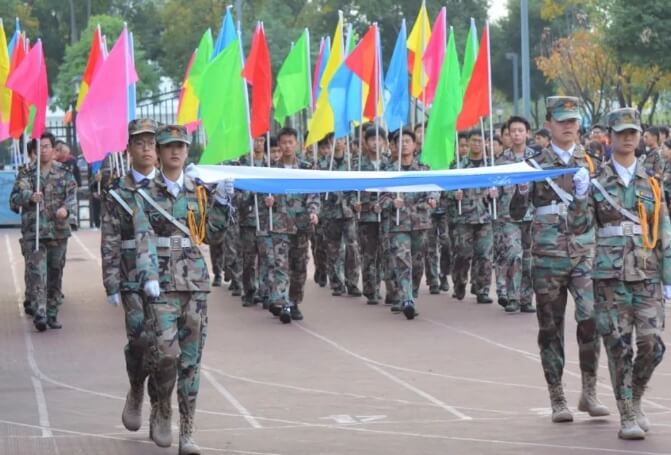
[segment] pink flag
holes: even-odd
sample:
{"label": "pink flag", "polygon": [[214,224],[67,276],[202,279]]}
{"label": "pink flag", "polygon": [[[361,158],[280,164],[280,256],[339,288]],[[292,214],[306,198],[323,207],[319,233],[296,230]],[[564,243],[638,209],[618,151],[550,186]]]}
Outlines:
{"label": "pink flag", "polygon": [[436,91],[445,54],[446,44],[446,8],[442,7],[438,16],[437,16],[433,26],[433,31],[423,55],[423,60],[426,73],[428,77],[424,98],[421,99],[428,105],[431,105]]}
{"label": "pink flag", "polygon": [[125,150],[127,142],[128,88],[130,84],[137,82],[138,78],[134,68],[130,51],[128,32],[124,29],[108,56],[98,71],[82,104],[76,120],[77,130],[84,157],[88,163],[92,163],[104,159],[108,153]]}
{"label": "pink flag", "polygon": [[9,130],[9,125],[8,123],[4,123],[0,121],[0,142],[10,137]]}
{"label": "pink flag", "polygon": [[44,133],[48,98],[48,86],[46,65],[41,40],[38,40],[21,62],[7,79],[6,86],[22,96],[27,103],[35,105],[36,110],[32,133],[32,138],[39,138]]}

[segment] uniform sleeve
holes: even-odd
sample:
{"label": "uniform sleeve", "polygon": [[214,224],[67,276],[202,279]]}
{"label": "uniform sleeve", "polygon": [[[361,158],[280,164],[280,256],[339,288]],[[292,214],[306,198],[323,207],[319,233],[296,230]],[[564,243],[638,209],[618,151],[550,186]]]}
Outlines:
{"label": "uniform sleeve", "polygon": [[21,205],[18,203],[18,199],[17,195],[20,189],[19,185],[21,176],[19,173],[13,185],[10,195],[9,205],[11,210],[16,213],[20,213]]}
{"label": "uniform sleeve", "polygon": [[511,218],[515,220],[522,220],[526,214],[529,206],[529,202],[535,188],[535,184],[531,183],[529,185],[529,191],[525,194],[521,194],[519,190],[519,186],[516,187],[514,192],[510,200],[509,211]]}
{"label": "uniform sleeve", "polygon": [[77,200],[76,196],[77,188],[77,183],[73,175],[68,172],[66,177],[65,194],[65,198],[63,204],[67,210],[69,215],[77,213]]}
{"label": "uniform sleeve", "polygon": [[107,196],[104,201],[105,209],[102,216],[101,223],[101,250],[103,283],[107,295],[109,296],[120,292],[120,274],[121,252],[121,234],[119,214],[117,210],[118,205],[111,197]]}
{"label": "uniform sleeve", "polygon": [[24,209],[28,209],[34,206],[30,199],[34,191],[32,183],[29,175],[24,175],[18,179],[16,183],[17,186],[17,190],[12,192],[10,199],[10,204]]}
{"label": "uniform sleeve", "polygon": [[207,226],[205,243],[218,242],[222,237],[228,227],[232,224],[234,220],[232,216],[233,205],[222,204],[215,200],[209,209],[207,215]]}
{"label": "uniform sleeve", "polygon": [[575,197],[572,206],[571,228],[574,235],[580,235],[584,234],[593,228],[594,224],[594,206],[592,194],[592,188],[590,188],[584,197]]}
{"label": "uniform sleeve", "polygon": [[156,246],[156,236],[151,225],[144,209],[144,202],[140,195],[135,193],[135,210],[133,214],[133,223],[136,242],[136,261],[137,281],[143,286],[146,282],[159,279],[159,273],[158,258]]}

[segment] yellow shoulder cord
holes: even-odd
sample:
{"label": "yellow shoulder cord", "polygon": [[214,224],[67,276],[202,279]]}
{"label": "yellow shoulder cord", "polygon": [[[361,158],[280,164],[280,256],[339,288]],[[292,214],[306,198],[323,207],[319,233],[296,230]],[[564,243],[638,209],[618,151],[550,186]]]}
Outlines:
{"label": "yellow shoulder cord", "polygon": [[594,175],[595,171],[594,163],[590,156],[586,153],[585,152],[585,157],[588,165],[589,173],[590,175]]}
{"label": "yellow shoulder cord", "polygon": [[199,247],[205,239],[206,233],[206,218],[207,192],[203,186],[196,186],[196,194],[200,216],[199,224],[196,220],[195,214],[191,208],[188,209],[187,218],[187,222],[193,241]]}
{"label": "yellow shoulder cord", "polygon": [[644,248],[650,250],[654,249],[659,237],[659,222],[661,207],[661,188],[657,180],[653,177],[648,178],[653,193],[655,204],[653,214],[653,233],[652,242],[649,237],[648,215],[643,202],[639,201],[638,204],[639,217],[641,221],[642,233],[642,240]]}

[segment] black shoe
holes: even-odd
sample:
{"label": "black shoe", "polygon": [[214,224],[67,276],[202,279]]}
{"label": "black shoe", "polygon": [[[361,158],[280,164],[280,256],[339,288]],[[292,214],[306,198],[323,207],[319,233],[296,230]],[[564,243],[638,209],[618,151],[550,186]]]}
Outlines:
{"label": "black shoe", "polygon": [[387,294],[385,297],[384,304],[387,305],[392,305],[393,303],[391,296],[392,295]]}
{"label": "black shoe", "polygon": [[291,322],[291,307],[288,305],[284,305],[281,309],[279,314],[279,318],[280,320],[283,324],[287,324]]}
{"label": "black shoe", "polygon": [[508,313],[514,313],[519,311],[520,309],[520,305],[518,301],[514,300],[510,300],[505,308],[505,312]]}
{"label": "black shoe", "polygon": [[393,303],[390,309],[392,313],[400,313],[402,310],[402,305],[399,303]]}
{"label": "black shoe", "polygon": [[23,305],[25,314],[30,316],[34,316],[35,312],[35,311],[32,306],[31,302],[27,301],[24,301]]}
{"label": "black shoe", "polygon": [[440,293],[440,289],[438,285],[432,285],[434,286],[430,286],[430,294],[435,295],[441,294]]}
{"label": "black shoe", "polygon": [[340,288],[334,288],[332,291],[332,296],[337,296],[337,297],[341,296],[346,292],[344,289]]}
{"label": "black shoe", "polygon": [[270,306],[270,301],[269,303],[268,299],[264,298],[262,304],[262,308],[265,310],[269,310]]}
{"label": "black shoe", "polygon": [[411,320],[415,318],[418,314],[415,308],[415,307],[414,303],[410,302],[406,302],[403,306],[403,310],[402,308],[403,313],[408,320]]}
{"label": "black shoe", "polygon": [[33,321],[35,328],[40,332],[44,332],[47,328],[47,319],[46,315],[44,311],[38,310],[35,315]]}
{"label": "black shoe", "polygon": [[377,305],[378,303],[378,299],[377,294],[372,294],[374,295],[366,295],[368,305]]}
{"label": "black shoe", "polygon": [[54,329],[60,329],[62,328],[62,324],[58,322],[56,317],[54,316],[47,318],[47,324],[49,328]]}
{"label": "black shoe", "polygon": [[471,285],[470,290],[470,294],[473,295],[477,295],[477,291],[476,293],[475,289],[473,285]]}
{"label": "black shoe", "polygon": [[318,282],[318,285],[322,288],[326,287],[327,285],[327,280],[325,279],[323,280]]}
{"label": "black shoe", "polygon": [[534,304],[528,303],[530,304],[525,304],[521,305],[520,309],[521,313],[536,313],[536,308],[532,305]]}
{"label": "black shoe", "polygon": [[253,299],[254,304],[262,304],[265,300],[265,299],[257,294],[254,294]]}
{"label": "black shoe", "polygon": [[458,300],[463,300],[465,296],[465,287],[463,286],[455,285],[454,290],[452,297],[457,299]]}
{"label": "black shoe", "polygon": [[279,315],[282,310],[282,306],[277,304],[270,304],[269,302],[268,309],[275,317],[279,316]]}
{"label": "black shoe", "polygon": [[226,271],[224,273],[224,282],[229,283],[232,279],[230,272]]}
{"label": "black shoe", "polygon": [[303,315],[298,306],[299,305],[294,304],[290,309],[290,315],[292,320],[298,321],[303,320]]}
{"label": "black shoe", "polygon": [[505,308],[508,306],[509,302],[507,298],[503,297],[499,297],[498,300],[498,304],[504,308]]}
{"label": "black shoe", "polygon": [[245,307],[251,307],[256,305],[256,302],[254,297],[253,294],[249,293],[242,298],[242,306]]}
{"label": "black shoe", "polygon": [[485,294],[481,294],[477,296],[477,303],[480,304],[489,304],[493,303],[493,300],[487,295]]}
{"label": "black shoe", "polygon": [[347,287],[347,293],[349,296],[356,297],[361,297],[362,295],[362,293],[357,286],[350,286],[352,287]]}
{"label": "black shoe", "polygon": [[449,283],[446,275],[440,277],[440,290],[444,292],[448,292],[450,288]]}
{"label": "black shoe", "polygon": [[232,281],[231,285],[229,286],[229,290],[232,291],[232,296],[240,296],[242,295],[242,291],[241,287],[238,283],[237,281]]}
{"label": "black shoe", "polygon": [[221,287],[222,283],[222,280],[221,275],[215,275],[213,280],[212,282],[212,286],[215,287]]}

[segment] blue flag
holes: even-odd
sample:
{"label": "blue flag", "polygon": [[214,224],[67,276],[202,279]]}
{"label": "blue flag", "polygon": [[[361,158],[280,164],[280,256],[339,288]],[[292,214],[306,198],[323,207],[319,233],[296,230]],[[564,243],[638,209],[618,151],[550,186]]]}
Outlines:
{"label": "blue flag", "polygon": [[216,41],[211,59],[213,59],[227,47],[232,42],[237,39],[237,34],[231,12],[231,7],[229,6],[223,19],[221,27]]}
{"label": "blue flag", "polygon": [[16,45],[17,41],[20,37],[21,30],[20,27],[20,22],[18,16],[16,19],[15,31],[12,36],[9,43],[8,44],[8,52],[10,60],[11,60],[14,49]]}
{"label": "blue flag", "polygon": [[333,110],[335,126],[335,137],[338,138],[349,135],[350,131],[350,121],[361,121],[362,101],[362,81],[343,63],[337,70],[330,83],[328,89],[329,101]]}
{"label": "blue flag", "polygon": [[390,131],[397,130],[403,125],[408,125],[409,103],[410,103],[409,90],[409,79],[407,66],[406,25],[404,19],[402,24],[384,82],[384,95],[385,105],[384,118]]}

